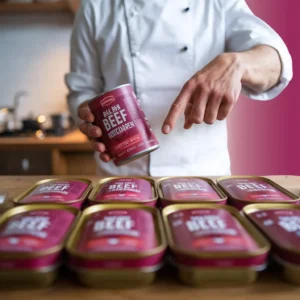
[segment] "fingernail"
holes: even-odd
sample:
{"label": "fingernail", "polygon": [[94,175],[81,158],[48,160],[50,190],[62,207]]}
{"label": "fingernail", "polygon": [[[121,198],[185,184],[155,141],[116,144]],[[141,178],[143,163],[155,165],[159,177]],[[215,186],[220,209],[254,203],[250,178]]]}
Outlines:
{"label": "fingernail", "polygon": [[99,130],[97,129],[93,129],[92,134],[93,132],[93,135],[99,136],[100,134]]}
{"label": "fingernail", "polygon": [[164,134],[168,134],[170,132],[171,128],[169,125],[164,125],[162,130]]}

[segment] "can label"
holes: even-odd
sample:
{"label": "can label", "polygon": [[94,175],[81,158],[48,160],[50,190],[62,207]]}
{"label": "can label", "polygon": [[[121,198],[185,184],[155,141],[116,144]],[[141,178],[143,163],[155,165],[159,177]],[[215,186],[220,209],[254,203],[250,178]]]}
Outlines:
{"label": "can label", "polygon": [[170,200],[205,200],[207,201],[212,200],[216,200],[220,199],[220,197],[210,184],[204,180],[199,179],[195,178],[172,178],[161,181],[161,188],[163,193],[163,197]]}
{"label": "can label", "polygon": [[258,249],[258,246],[242,225],[229,213],[223,209],[189,209],[185,210],[180,210],[170,214],[168,217],[168,221],[170,226],[174,242],[178,247],[188,250],[208,252],[213,251],[241,251],[246,252]]}
{"label": "can label", "polygon": [[157,243],[154,221],[151,213],[141,209],[123,209],[121,210],[110,210],[100,211],[92,214],[85,224],[81,232],[80,243],[79,241],[78,250],[84,252],[129,252],[146,251],[156,247]]}
{"label": "can label", "polygon": [[251,219],[269,238],[285,248],[296,249],[300,249],[300,211],[291,209],[273,209],[271,210],[262,210],[252,213],[249,215]]}
{"label": "can label", "polygon": [[0,251],[5,252],[9,251],[16,252],[31,252],[45,250],[61,244],[71,225],[75,217],[72,213],[64,210],[56,209],[52,210],[43,209],[37,210],[20,213],[8,219],[0,228]]}
{"label": "can label", "polygon": [[38,203],[42,202],[47,203],[67,203],[76,200],[80,199],[82,195],[88,187],[88,183],[82,181],[70,180],[66,181],[59,180],[55,181],[50,181],[39,185],[29,194],[20,201],[23,203]]}
{"label": "can label", "polygon": [[150,182],[146,180],[138,178],[122,178],[118,179],[114,179],[107,182],[101,184],[99,191],[94,199],[97,201],[109,200],[112,201],[129,201],[131,202],[136,201],[140,201],[153,199],[153,195],[152,186]]}
{"label": "can label", "polygon": [[271,202],[279,202],[285,200],[292,200],[292,198],[285,194],[269,183],[262,179],[252,178],[228,178],[230,179],[225,179],[221,181],[221,183],[225,190],[234,198],[240,200],[256,201]]}
{"label": "can label", "polygon": [[131,86],[132,85],[124,85],[93,99],[89,105],[91,110],[95,117],[95,125],[101,128],[102,132],[102,136],[101,138],[106,146],[108,151],[114,159],[114,162],[117,166],[139,153],[145,151],[146,155],[147,150],[156,146],[158,146],[158,142],[142,109]]}

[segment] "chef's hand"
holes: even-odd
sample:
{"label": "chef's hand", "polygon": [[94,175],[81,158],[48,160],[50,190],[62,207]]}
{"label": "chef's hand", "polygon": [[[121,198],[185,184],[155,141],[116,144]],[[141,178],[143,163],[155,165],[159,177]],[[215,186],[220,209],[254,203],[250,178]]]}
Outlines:
{"label": "chef's hand", "polygon": [[80,131],[88,137],[94,150],[98,152],[100,152],[100,159],[105,162],[109,162],[111,159],[110,155],[106,152],[106,148],[104,144],[96,140],[102,136],[102,132],[100,128],[96,126],[92,125],[95,119],[88,105],[88,101],[86,101],[79,106],[78,111],[78,116],[80,119],[84,121],[79,127]]}
{"label": "chef's hand", "polygon": [[187,129],[191,128],[193,124],[200,124],[204,122],[207,124],[212,124],[217,120],[224,120],[228,115],[237,101],[241,91],[241,80],[243,73],[241,62],[234,53],[225,53],[218,56],[200,71],[186,82],[181,91],[172,105],[170,110],[163,124],[162,131],[165,135],[171,132],[181,114],[185,113],[185,121],[184,128]]}

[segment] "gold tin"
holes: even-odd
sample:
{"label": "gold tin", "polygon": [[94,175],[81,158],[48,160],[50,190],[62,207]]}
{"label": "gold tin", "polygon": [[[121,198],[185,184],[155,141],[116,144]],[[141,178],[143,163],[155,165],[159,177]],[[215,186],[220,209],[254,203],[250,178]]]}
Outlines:
{"label": "gold tin", "polygon": [[77,278],[79,282],[88,287],[94,288],[109,289],[123,289],[135,287],[142,287],[151,284],[156,278],[156,272],[161,268],[158,266],[154,268],[142,268],[138,270],[127,269],[105,270],[102,271],[98,270],[94,270],[75,268],[71,268],[76,274]]}
{"label": "gold tin", "polygon": [[[241,216],[238,210],[230,206],[214,204],[179,204],[168,206],[162,210],[163,219],[166,231],[167,239],[170,249],[174,256],[183,255],[195,258],[203,259],[221,259],[225,257],[238,258],[253,258],[261,256],[267,256],[270,249],[270,244],[258,230],[246,219]],[[173,240],[172,233],[167,216],[175,212],[188,209],[223,209],[230,213],[247,231],[257,244],[259,248],[257,250],[248,252],[242,252],[224,253],[220,252],[200,253],[196,251],[188,251],[176,246]],[[266,265],[263,265],[259,267],[221,267],[193,267],[175,263],[179,272],[179,277],[181,281],[189,285],[198,287],[225,283],[227,285],[247,284],[252,283],[257,279],[258,271],[262,271]]]}
{"label": "gold tin", "polygon": [[52,202],[42,202],[26,203],[22,204],[22,200],[39,186],[46,183],[50,183],[57,180],[62,181],[69,181],[67,180],[74,181],[79,181],[87,183],[88,185],[86,189],[79,199],[75,199],[67,202],[65,203],[59,202],[53,202],[54,203],[73,206],[79,209],[80,209],[81,205],[87,197],[89,193],[92,188],[92,181],[87,179],[81,178],[73,178],[63,177],[61,178],[45,179],[37,182],[27,190],[18,196],[13,199],[13,201],[15,205],[30,205],[40,204],[44,205]]}
{"label": "gold tin", "polygon": [[[26,260],[39,259],[59,252],[63,250],[67,239],[74,227],[80,215],[80,211],[73,207],[60,204],[44,204],[42,205],[34,204],[24,205],[12,208],[8,210],[2,215],[0,217],[0,226],[12,217],[21,213],[38,210],[55,210],[59,209],[71,212],[76,216],[71,226],[63,243],[47,249],[34,252],[2,252],[0,258],[2,260]],[[27,269],[16,269],[6,270],[0,268],[0,286],[11,288],[22,287],[45,287],[51,285],[57,277],[59,265],[52,265],[47,267]]]}
{"label": "gold tin", "polygon": [[103,184],[112,180],[121,179],[132,178],[143,179],[151,183],[152,188],[152,192],[153,198],[144,200],[135,201],[128,202],[130,201],[124,201],[120,202],[120,201],[113,202],[113,204],[122,204],[129,203],[127,204],[133,203],[142,204],[151,206],[155,207],[155,205],[158,199],[158,193],[157,188],[156,181],[150,177],[140,176],[133,177],[133,176],[124,176],[120,177],[111,177],[105,178],[100,180],[97,184],[92,190],[88,198],[91,205],[98,204],[112,204],[112,201],[108,200],[106,200],[96,201],[95,199],[97,195]]}
{"label": "gold tin", "polygon": [[[181,204],[196,203],[203,203],[222,204],[226,204],[227,200],[227,197],[225,193],[220,189],[218,187],[211,179],[205,177],[185,176],[183,177],[164,177],[157,180],[157,184],[158,194],[160,201],[164,204],[163,207],[168,206],[166,205],[178,204],[183,203]],[[184,200],[184,201],[169,199],[164,197],[161,185],[162,182],[168,179],[172,179],[175,178],[193,178],[202,180],[208,183],[212,188],[220,197],[219,199],[206,201],[202,200]]]}
{"label": "gold tin", "polygon": [[48,287],[54,283],[58,276],[59,267],[55,267],[39,269],[37,270],[29,270],[7,271],[0,271],[0,289],[10,289],[23,288],[27,289],[42,288]]}
{"label": "gold tin", "polygon": [[256,281],[258,275],[258,271],[254,269],[248,268],[221,268],[223,269],[196,268],[179,265],[177,263],[177,267],[179,271],[179,279],[184,283],[191,286],[200,287],[210,286],[215,284],[222,285],[228,286],[229,285],[241,285],[250,284]]}
{"label": "gold tin", "polygon": [[263,203],[263,200],[257,200],[255,201],[239,199],[232,196],[222,185],[222,180],[234,178],[239,179],[254,179],[261,180],[269,184],[287,196],[291,198],[290,200],[284,200],[281,202],[271,202],[269,201],[264,203],[275,203],[299,204],[300,200],[300,197],[299,197],[276,183],[273,181],[267,178],[259,176],[251,176],[245,175],[243,176],[227,176],[217,179],[217,184],[220,189],[227,195],[229,204],[233,205],[239,209],[241,209],[245,206],[250,204]]}
{"label": "gold tin", "polygon": [[[285,279],[289,282],[300,285],[300,264],[291,262],[281,258],[277,255],[273,255],[274,259],[278,264],[282,266],[283,270],[283,275]],[[288,204],[280,204],[282,203],[275,204],[271,204],[263,203],[261,204],[252,204],[247,206],[243,208],[243,213],[251,220],[250,214],[261,211],[287,209],[300,211],[300,206],[296,205]],[[277,249],[281,249],[280,252],[284,254],[288,260],[294,256],[300,256],[300,249],[296,248],[292,248],[286,247],[278,243],[278,239],[271,238],[265,233],[261,230],[259,226],[257,226],[267,237],[275,247]]]}
{"label": "gold tin", "polygon": [[[69,255],[69,268],[75,272],[80,282],[85,285],[96,288],[129,288],[147,285],[153,282],[156,276],[156,271],[161,267],[161,263],[154,266],[129,268],[114,268],[112,269],[103,267],[95,268],[87,268],[75,266],[71,261],[73,257],[75,262],[77,259],[88,262],[107,261],[107,262],[124,260],[125,261],[146,259],[156,255],[163,255],[167,247],[167,243],[163,225],[159,212],[156,208],[139,204],[99,204],[88,207],[84,210],[75,228],[69,238],[66,245],[66,249]],[[156,239],[158,243],[157,247],[148,251],[132,253],[128,252],[116,253],[85,253],[77,250],[77,245],[85,224],[91,215],[99,211],[112,210],[118,210],[121,209],[140,209],[151,213],[155,224]]]}
{"label": "gold tin", "polygon": [[291,263],[283,260],[276,256],[274,256],[275,261],[282,267],[283,271],[283,278],[288,282],[296,285],[300,285],[300,265],[294,264]]}

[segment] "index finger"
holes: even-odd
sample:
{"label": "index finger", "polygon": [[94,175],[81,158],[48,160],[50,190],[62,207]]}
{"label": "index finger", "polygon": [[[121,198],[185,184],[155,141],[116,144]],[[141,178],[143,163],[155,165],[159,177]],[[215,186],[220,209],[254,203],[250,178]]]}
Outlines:
{"label": "index finger", "polygon": [[185,110],[190,100],[193,91],[185,86],[183,88],[173,103],[165,119],[163,124],[162,131],[165,135],[166,134],[170,133],[173,129],[177,121],[180,116]]}
{"label": "index finger", "polygon": [[89,106],[88,105],[88,101],[86,101],[79,106],[78,111],[78,117],[83,120],[90,123],[94,122],[94,116],[90,110]]}

